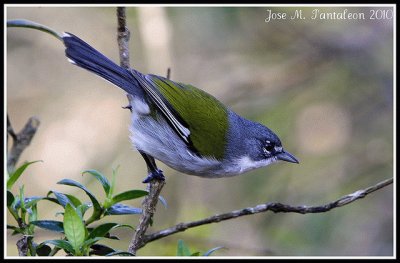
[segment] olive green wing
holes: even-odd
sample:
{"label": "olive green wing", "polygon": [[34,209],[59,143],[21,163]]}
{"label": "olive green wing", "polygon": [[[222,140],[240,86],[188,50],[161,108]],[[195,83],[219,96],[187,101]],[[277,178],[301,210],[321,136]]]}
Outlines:
{"label": "olive green wing", "polygon": [[227,109],[224,105],[211,95],[193,86],[175,82],[159,76],[153,75],[145,75],[145,80],[140,81],[144,89],[160,111],[161,111],[177,134],[184,140],[187,145],[199,155],[211,157],[217,159],[222,159],[225,150],[228,125]]}

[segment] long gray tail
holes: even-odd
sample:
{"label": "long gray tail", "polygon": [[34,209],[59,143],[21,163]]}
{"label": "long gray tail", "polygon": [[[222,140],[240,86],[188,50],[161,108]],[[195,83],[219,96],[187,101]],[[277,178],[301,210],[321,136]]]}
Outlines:
{"label": "long gray tail", "polygon": [[135,95],[143,92],[138,82],[130,71],[119,66],[85,42],[76,36],[70,33],[64,33],[63,40],[66,47],[65,53],[71,63],[90,71],[107,80],[119,87],[128,93]]}

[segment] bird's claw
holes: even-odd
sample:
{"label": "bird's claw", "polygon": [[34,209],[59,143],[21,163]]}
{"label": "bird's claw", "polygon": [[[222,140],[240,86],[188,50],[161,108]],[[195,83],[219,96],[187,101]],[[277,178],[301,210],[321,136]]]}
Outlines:
{"label": "bird's claw", "polygon": [[130,104],[126,106],[122,106],[123,109],[129,109],[132,113],[132,106]]}
{"label": "bird's claw", "polygon": [[153,171],[149,173],[147,177],[141,182],[144,183],[148,183],[153,180],[165,181],[165,178],[163,174],[163,171],[159,169],[156,170],[158,171]]}

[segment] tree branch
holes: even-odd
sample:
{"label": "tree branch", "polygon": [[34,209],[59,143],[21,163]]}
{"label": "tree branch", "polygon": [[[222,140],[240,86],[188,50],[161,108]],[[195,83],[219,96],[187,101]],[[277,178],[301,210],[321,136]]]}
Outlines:
{"label": "tree branch", "polygon": [[21,257],[26,257],[28,254],[28,241],[29,237],[27,235],[23,235],[16,243],[18,251],[18,255]]}
{"label": "tree branch", "polygon": [[126,16],[125,7],[117,7],[118,29],[118,35],[117,39],[119,48],[120,60],[120,65],[125,68],[130,68],[129,57],[129,46],[130,32],[126,25]]}
{"label": "tree branch", "polygon": [[148,243],[173,234],[184,231],[190,228],[212,223],[217,223],[222,221],[236,218],[242,216],[255,214],[263,212],[271,211],[275,213],[298,213],[302,214],[313,213],[322,213],[351,203],[358,199],[364,198],[367,195],[393,183],[393,178],[390,178],[375,185],[362,190],[360,190],[342,197],[337,200],[321,206],[292,206],[279,203],[267,203],[258,205],[254,207],[250,207],[239,210],[237,210],[222,214],[218,214],[204,219],[186,223],[180,223],[174,226],[149,235],[145,235],[143,242],[139,248],[147,244]]}
{"label": "tree branch", "polygon": [[165,181],[153,180],[149,184],[149,194],[145,198],[142,204],[142,208],[143,212],[139,221],[139,225],[137,226],[131,242],[129,246],[128,251],[129,252],[136,255],[136,251],[140,248],[144,246],[146,243],[144,239],[145,237],[145,233],[152,219],[155,212],[159,196],[162,189],[165,184]]}
{"label": "tree branch", "polygon": [[35,117],[31,117],[27,122],[21,131],[17,135],[14,131],[11,125],[8,114],[7,117],[7,132],[13,139],[13,143],[11,148],[8,153],[7,162],[7,168],[9,173],[13,173],[11,172],[14,171],[16,163],[17,163],[23,151],[28,147],[36,132],[41,122]]}

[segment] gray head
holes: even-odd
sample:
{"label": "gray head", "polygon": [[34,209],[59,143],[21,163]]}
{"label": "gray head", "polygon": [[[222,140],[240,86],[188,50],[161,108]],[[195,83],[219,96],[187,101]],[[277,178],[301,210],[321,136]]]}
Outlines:
{"label": "gray head", "polygon": [[252,146],[247,148],[249,151],[249,156],[255,161],[270,160],[272,161],[281,160],[294,163],[299,163],[297,159],[291,154],[283,149],[282,144],[278,136],[271,130],[263,125],[258,123],[250,122],[248,128],[249,133],[248,133],[251,137],[247,138],[248,142],[246,142]]}
{"label": "gray head", "polygon": [[242,173],[257,168],[265,166],[280,160],[295,163],[299,163],[297,159],[291,154],[283,149],[282,144],[278,136],[268,128],[261,124],[243,118],[235,113],[231,112],[229,117],[231,122],[231,126],[228,135],[228,145],[226,154],[230,160],[230,165],[235,166],[234,170],[239,173]]}

